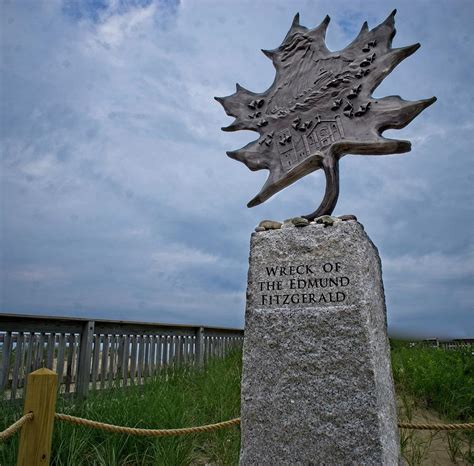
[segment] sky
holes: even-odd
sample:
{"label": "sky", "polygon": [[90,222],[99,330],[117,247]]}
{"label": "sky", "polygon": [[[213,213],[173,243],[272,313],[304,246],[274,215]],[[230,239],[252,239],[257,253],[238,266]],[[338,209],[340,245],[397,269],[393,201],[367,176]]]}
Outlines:
{"label": "sky", "polygon": [[232,121],[212,97],[233,94],[236,82],[257,93],[266,90],[274,79],[274,67],[259,49],[273,49],[281,43],[296,12],[300,12],[301,24],[313,28],[328,14],[331,18],[326,39],[330,51],[341,49],[353,40],[365,19],[373,28],[397,7],[395,48],[420,42],[422,48],[398,66],[375,91],[374,96],[399,95],[410,101],[435,96],[439,99],[404,129],[387,131],[384,136],[412,140],[412,150],[409,154],[378,157],[345,156],[340,162],[341,192],[334,215],[355,214],[381,254],[390,336],[451,338],[474,337],[474,168],[472,152],[474,128],[472,74],[474,67],[472,24],[474,2],[467,0],[407,1],[338,0],[303,1],[47,0],[0,1],[1,50],[0,192],[1,196],[1,312],[237,327],[243,327],[250,233],[262,219],[281,220],[312,211],[322,197],[325,181],[320,171],[307,176],[259,206],[249,209],[245,205],[259,190],[266,177],[266,171],[253,172],[224,154],[255,139],[255,132],[224,133],[219,129]]}

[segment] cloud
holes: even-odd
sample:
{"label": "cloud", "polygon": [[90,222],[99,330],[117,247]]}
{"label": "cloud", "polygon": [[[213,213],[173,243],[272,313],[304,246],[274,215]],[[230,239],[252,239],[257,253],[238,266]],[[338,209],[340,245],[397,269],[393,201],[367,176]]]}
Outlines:
{"label": "cloud", "polygon": [[435,252],[419,256],[401,255],[391,258],[387,258],[384,262],[384,270],[389,273],[406,276],[409,279],[405,281],[411,282],[410,278],[422,277],[425,281],[430,280],[446,280],[461,279],[469,277],[474,278],[474,251],[470,250],[458,255],[451,255]]}
{"label": "cloud", "polygon": [[165,250],[159,250],[151,255],[153,261],[159,269],[170,271],[170,270],[177,271],[184,267],[206,266],[218,263],[218,257],[201,251],[197,249],[190,248],[183,246],[172,245]]}
{"label": "cloud", "polygon": [[[255,138],[254,132],[224,133],[219,130],[230,121],[212,97],[233,93],[235,81],[257,92],[270,87],[275,69],[258,49],[275,47],[281,42],[296,10],[307,27],[318,24],[327,12],[332,18],[326,37],[331,50],[342,48],[354,38],[365,18],[372,27],[386,17],[390,11],[382,2],[291,2],[123,1],[54,1],[42,2],[10,2],[2,7],[2,116],[1,135],[2,311],[33,312],[200,323],[243,326],[249,234],[262,218],[282,219],[312,211],[325,190],[321,173],[310,175],[255,209],[244,208],[266,178],[265,172],[249,172],[245,166],[225,156],[225,151],[238,148]],[[474,328],[470,298],[472,279],[474,169],[472,159],[473,131],[472,106],[474,98],[469,78],[472,67],[471,2],[445,0],[430,9],[416,2],[398,1],[396,47],[419,41],[424,47],[395,70],[376,91],[376,95],[398,94],[410,100],[436,95],[440,100],[405,129],[385,134],[413,140],[413,153],[390,157],[345,157],[341,163],[341,195],[336,214],[355,213],[381,251],[390,325],[393,332],[424,331],[458,334],[461,328]]]}
{"label": "cloud", "polygon": [[140,29],[147,28],[149,22],[153,20],[157,8],[156,4],[150,3],[148,6],[132,9],[123,14],[115,14],[109,11],[106,18],[100,21],[91,37],[91,41],[96,41],[101,45],[107,49],[113,47],[117,48],[135,32]]}
{"label": "cloud", "polygon": [[12,280],[22,282],[44,282],[61,279],[67,276],[67,272],[60,267],[49,266],[43,267],[36,265],[24,265],[26,266],[19,267],[6,271],[6,275]]}

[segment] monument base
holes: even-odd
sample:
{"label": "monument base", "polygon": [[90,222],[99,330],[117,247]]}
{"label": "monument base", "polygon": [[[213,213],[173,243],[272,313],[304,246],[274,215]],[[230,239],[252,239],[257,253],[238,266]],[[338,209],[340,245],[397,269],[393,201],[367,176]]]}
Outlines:
{"label": "monument base", "polygon": [[241,421],[242,437],[240,465],[321,464],[329,465],[364,464],[398,465],[399,461],[399,442],[395,400],[386,327],[386,315],[380,261],[377,251],[360,224],[354,221],[336,223],[330,227],[314,224],[301,228],[287,228],[254,233],[251,239],[243,365]]}

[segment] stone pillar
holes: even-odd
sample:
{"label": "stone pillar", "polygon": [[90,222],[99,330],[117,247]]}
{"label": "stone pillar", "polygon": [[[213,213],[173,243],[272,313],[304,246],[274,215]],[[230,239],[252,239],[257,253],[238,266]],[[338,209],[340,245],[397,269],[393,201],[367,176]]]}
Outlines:
{"label": "stone pillar", "polygon": [[342,221],[327,227],[315,223],[302,228],[293,227],[254,233],[251,240],[243,363],[241,423],[242,430],[241,465],[320,464],[334,465],[359,464],[396,465],[399,461],[399,440],[394,392],[386,325],[386,313],[380,259],[377,250],[357,221]]}

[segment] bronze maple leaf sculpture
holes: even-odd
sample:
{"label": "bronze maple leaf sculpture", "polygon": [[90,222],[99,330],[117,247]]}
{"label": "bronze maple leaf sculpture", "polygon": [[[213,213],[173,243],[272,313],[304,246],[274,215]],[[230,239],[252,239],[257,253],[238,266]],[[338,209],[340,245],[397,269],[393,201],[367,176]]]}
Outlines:
{"label": "bronze maple leaf sculpture", "polygon": [[221,129],[225,131],[250,130],[259,132],[259,138],[238,150],[226,152],[228,156],[246,164],[250,170],[269,169],[269,177],[259,193],[248,204],[248,208],[260,204],[277,192],[309,173],[322,168],[326,178],[326,188],[323,200],[317,210],[304,217],[310,220],[333,212],[339,195],[338,160],[346,154],[378,155],[409,152],[411,148],[410,141],[387,139],[381,135],[385,129],[401,129],[412,121],[421,111],[436,101],[435,97],[417,101],[406,101],[397,95],[374,99],[371,94],[383,80],[399,63],[417,50],[421,44],[400,48],[390,48],[396,31],[394,25],[395,9],[385,21],[370,31],[366,21],[355,40],[341,51],[330,52],[325,43],[325,34],[330,18],[326,17],[318,27],[309,29],[299,24],[299,13],[295,18],[282,44],[275,50],[262,50],[272,61],[276,70],[275,81],[264,93],[254,93],[237,84],[235,93],[226,97],[216,97],[228,115],[235,117],[235,122]]}

